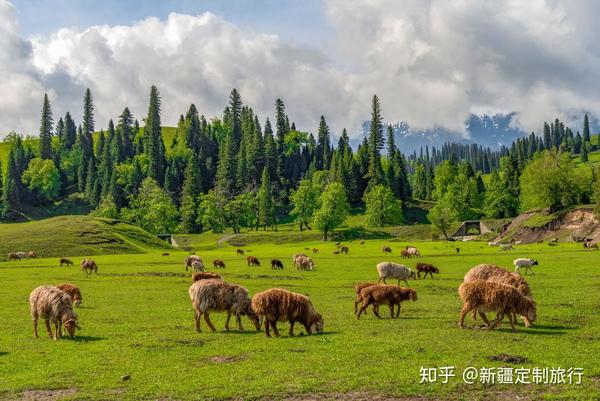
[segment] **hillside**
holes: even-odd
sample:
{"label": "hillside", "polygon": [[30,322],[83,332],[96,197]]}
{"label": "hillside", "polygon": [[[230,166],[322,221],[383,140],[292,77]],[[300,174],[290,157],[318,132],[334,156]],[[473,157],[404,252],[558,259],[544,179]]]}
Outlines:
{"label": "hillside", "polygon": [[4,259],[9,252],[34,250],[41,257],[66,256],[79,256],[101,254],[143,253],[149,250],[171,249],[170,245],[138,227],[126,223],[118,220],[101,219],[85,216],[62,216],[43,220],[25,223],[0,224],[0,255]]}

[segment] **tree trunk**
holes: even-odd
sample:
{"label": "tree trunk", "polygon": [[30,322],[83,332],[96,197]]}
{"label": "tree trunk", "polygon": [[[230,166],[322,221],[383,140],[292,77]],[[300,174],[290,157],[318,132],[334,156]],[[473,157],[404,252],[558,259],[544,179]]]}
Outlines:
{"label": "tree trunk", "polygon": [[328,239],[328,229],[326,226],[324,229],[324,241],[326,242]]}

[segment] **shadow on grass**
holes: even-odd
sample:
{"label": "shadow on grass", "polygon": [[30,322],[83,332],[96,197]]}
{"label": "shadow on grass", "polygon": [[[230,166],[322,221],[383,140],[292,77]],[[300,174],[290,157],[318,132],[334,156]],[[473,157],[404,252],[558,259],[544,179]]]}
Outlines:
{"label": "shadow on grass", "polygon": [[106,339],[102,337],[88,336],[83,336],[77,335],[72,341],[85,343],[90,342],[101,341]]}
{"label": "shadow on grass", "polygon": [[0,356],[4,356],[9,354],[9,353],[4,351],[0,351]]}

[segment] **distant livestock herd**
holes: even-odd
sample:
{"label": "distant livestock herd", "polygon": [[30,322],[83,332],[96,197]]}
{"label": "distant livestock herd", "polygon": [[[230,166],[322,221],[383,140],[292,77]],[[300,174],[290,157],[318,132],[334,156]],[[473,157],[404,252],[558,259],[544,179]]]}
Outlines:
{"label": "distant livestock herd", "polygon": [[[279,288],[274,288],[258,293],[251,297],[247,289],[241,285],[224,281],[219,273],[206,271],[201,256],[193,254],[186,257],[184,261],[185,270],[192,269],[192,283],[188,291],[194,311],[195,330],[201,331],[200,319],[204,316],[205,324],[213,331],[217,331],[210,319],[211,312],[223,312],[227,314],[225,329],[229,330],[230,317],[234,314],[239,331],[243,330],[241,316],[246,316],[259,331],[264,323],[265,336],[279,336],[277,322],[290,322],[289,335],[293,336],[295,323],[300,323],[308,334],[323,332],[324,321],[307,296]],[[464,318],[471,312],[474,320],[479,315],[488,329],[494,330],[506,315],[512,328],[516,331],[517,314],[523,319],[526,327],[530,327],[536,319],[536,306],[529,285],[520,274],[521,268],[527,273],[539,264],[535,259],[519,258],[514,260],[515,273],[511,273],[495,265],[481,264],[468,271],[457,291],[463,302],[458,325],[464,328]],[[439,269],[430,263],[416,262],[415,271],[402,264],[384,261],[376,265],[378,283],[356,283],[355,290],[354,312],[357,319],[371,306],[375,316],[380,318],[379,309],[380,305],[388,305],[392,318],[399,318],[401,303],[408,300],[417,301],[416,289],[399,287],[401,280],[408,286],[408,280],[439,274]],[[73,305],[79,306],[83,300],[80,289],[72,284],[61,284],[56,286],[47,285],[38,287],[31,292],[29,300],[31,316],[34,324],[34,336],[38,338],[37,321],[44,318],[49,337],[56,339],[61,336],[63,326],[71,338],[79,327],[77,314],[73,310]],[[305,254],[299,253],[292,256],[292,263],[298,270],[315,271],[315,262]],[[98,273],[98,266],[93,259],[84,258],[79,265],[85,274]],[[400,251],[401,258],[420,258],[421,254],[415,246],[408,246]],[[17,252],[8,254],[10,260],[38,257],[34,252]],[[247,255],[246,260],[249,267],[261,267],[259,258]],[[271,259],[271,269],[284,269],[283,263],[278,259]],[[222,259],[215,259],[212,267],[223,270],[226,266]],[[73,261],[67,258],[60,258],[60,265],[73,266]],[[337,243],[339,253],[348,253],[350,249]],[[497,317],[491,322],[485,315],[490,312],[495,312]],[[382,253],[391,253],[390,246],[382,246]],[[237,256],[245,256],[245,250],[237,249]],[[397,280],[397,285],[386,284],[388,279]],[[49,324],[54,324],[54,335]],[[312,253],[319,253],[315,247]]]}

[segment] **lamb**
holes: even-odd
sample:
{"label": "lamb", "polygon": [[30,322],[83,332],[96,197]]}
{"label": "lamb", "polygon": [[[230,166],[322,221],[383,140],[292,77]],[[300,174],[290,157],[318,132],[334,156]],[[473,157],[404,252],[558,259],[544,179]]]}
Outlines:
{"label": "lamb", "polygon": [[188,271],[188,267],[191,267],[193,262],[196,261],[200,261],[202,264],[202,258],[201,260],[200,256],[193,254],[195,255],[191,255],[187,256],[184,260],[184,264],[186,269],[186,271]]}
{"label": "lamb", "polygon": [[[37,328],[39,318],[44,319],[48,335],[56,341],[62,334],[62,324],[69,334],[70,338],[74,338],[75,330],[79,328],[77,314],[73,311],[71,297],[65,292],[53,286],[40,286],[32,291],[29,298],[30,310],[34,328],[34,337],[38,339],[38,332]],[[53,335],[50,325],[51,322],[54,323],[55,331]]]}
{"label": "lamb", "polygon": [[[491,281],[475,280],[476,281],[464,282],[459,288],[459,294],[463,302],[463,307],[460,314],[459,327],[464,328],[464,318],[471,310],[476,310],[487,325],[488,329],[493,330],[502,320],[507,313],[512,330],[516,332],[513,315],[517,313],[524,316],[525,326],[529,328],[536,319],[536,305],[532,298],[525,296],[513,286]],[[484,314],[492,311],[496,312],[496,319],[491,323]]]}
{"label": "lamb", "polygon": [[71,260],[67,258],[61,258],[60,261],[60,267],[64,266],[62,265],[64,264],[68,266],[72,266],[73,264],[72,260]]}
{"label": "lamb", "polygon": [[527,275],[528,272],[531,268],[532,274],[536,274],[533,271],[532,267],[538,265],[538,261],[530,258],[518,258],[513,261],[513,263],[515,267],[515,273],[520,274],[519,271],[520,268],[525,268],[525,274]]}
{"label": "lamb", "polygon": [[420,280],[420,274],[424,272],[424,277],[425,279],[428,273],[433,279],[433,273],[439,274],[439,269],[436,267],[430,264],[426,263],[417,263],[415,267],[417,271],[417,276]]}
{"label": "lamb", "polygon": [[305,257],[301,256],[296,259],[296,263],[295,264],[298,270],[307,270],[314,271],[314,262],[309,257],[303,256]]}
{"label": "lamb", "polygon": [[[377,285],[376,283],[363,282],[359,283],[358,283],[354,286],[356,294],[356,297],[354,305],[354,312],[356,315],[358,308],[358,304],[362,302],[363,300],[361,293],[362,289],[372,286]],[[374,308],[376,307],[374,304]]]}
{"label": "lamb", "polygon": [[86,274],[90,274],[94,271],[97,275],[98,268],[96,263],[94,260],[85,258],[81,261],[80,265],[82,269],[82,271]]}
{"label": "lamb", "polygon": [[277,259],[273,259],[272,261],[271,259],[271,265],[272,269],[282,269],[284,268],[282,263],[281,261]]}
{"label": "lamb", "polygon": [[223,260],[217,259],[213,261],[213,267],[216,268],[225,268],[226,266]]}
{"label": "lamb", "polygon": [[345,246],[343,246],[340,248],[340,252],[343,254],[348,254],[349,250],[349,248]]}
{"label": "lamb", "polygon": [[17,253],[12,253],[12,252],[8,254],[8,259],[11,260],[18,260],[20,261],[21,259]]}
{"label": "lamb", "polygon": [[309,298],[301,294],[278,288],[274,288],[255,294],[252,300],[252,308],[258,316],[265,319],[265,335],[271,338],[270,327],[272,327],[275,336],[279,337],[280,335],[276,325],[277,321],[284,322],[289,320],[290,324],[289,336],[293,336],[294,323],[299,322],[305,327],[306,332],[310,335],[315,331],[319,334],[323,332],[324,321],[321,315],[315,309]]}
{"label": "lamb", "polygon": [[55,286],[59,289],[67,293],[71,297],[72,301],[75,306],[79,306],[80,305],[82,301],[82,297],[80,289],[76,286],[72,284],[65,283]]}
{"label": "lamb", "polygon": [[196,272],[192,274],[192,282],[195,282],[201,280],[212,279],[216,279],[220,280],[222,278],[219,274],[211,272]]}
{"label": "lamb", "polygon": [[247,258],[247,262],[248,266],[256,266],[260,267],[260,262],[256,257],[252,256],[248,256]]}
{"label": "lamb", "polygon": [[204,272],[204,266],[202,260],[195,260],[191,262],[192,271],[197,272]]}
{"label": "lamb", "polygon": [[382,252],[385,253],[390,253],[390,255],[392,251],[390,247],[388,246],[383,246],[382,248]]}
{"label": "lamb", "polygon": [[[383,305],[388,305],[390,309],[391,317],[399,318],[401,302],[409,299],[415,301],[417,300],[417,295],[415,290],[410,288],[402,288],[398,286],[390,285],[376,285],[367,287],[361,290],[362,304],[357,316],[358,320],[361,314],[366,310],[369,305],[373,305],[373,313],[379,318],[381,318],[378,310],[378,306]],[[396,304],[398,308],[394,317],[394,307]]]}
{"label": "lamb", "polygon": [[235,315],[239,331],[244,331],[241,321],[241,316],[246,315],[252,322],[255,326],[257,330],[260,330],[260,324],[258,319],[251,306],[251,300],[245,287],[220,280],[200,280],[193,283],[188,290],[195,313],[195,329],[201,333],[200,318],[203,314],[206,323],[213,332],[216,330],[209,317],[209,312],[227,312],[227,317],[224,330],[229,331],[229,323],[231,315]]}
{"label": "lamb", "polygon": [[398,285],[401,279],[408,285],[407,278],[416,279],[416,273],[409,268],[403,265],[398,264],[391,262],[382,262],[376,265],[379,277],[378,283],[383,281],[385,285],[387,278],[394,278],[398,280]]}

